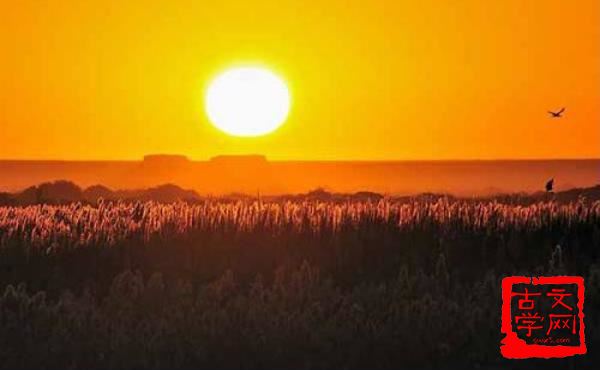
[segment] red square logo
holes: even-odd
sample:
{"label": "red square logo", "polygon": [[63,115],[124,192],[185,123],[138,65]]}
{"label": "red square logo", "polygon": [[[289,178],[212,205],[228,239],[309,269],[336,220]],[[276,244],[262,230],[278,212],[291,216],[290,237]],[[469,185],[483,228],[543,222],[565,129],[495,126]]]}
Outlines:
{"label": "red square logo", "polygon": [[512,359],[537,358],[556,358],[582,354],[586,353],[583,306],[584,302],[584,278],[576,276],[535,277],[512,276],[502,279],[502,321],[501,332],[506,335],[501,344],[500,349],[503,356]]}

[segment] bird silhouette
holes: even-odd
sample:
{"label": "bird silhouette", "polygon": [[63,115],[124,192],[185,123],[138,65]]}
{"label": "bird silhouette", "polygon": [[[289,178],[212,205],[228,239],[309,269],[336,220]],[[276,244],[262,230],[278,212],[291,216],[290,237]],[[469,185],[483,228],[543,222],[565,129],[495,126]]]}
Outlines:
{"label": "bird silhouette", "polygon": [[558,111],[559,112],[548,111],[552,118],[558,118],[562,117],[562,114],[565,110],[564,106],[563,108]]}
{"label": "bird silhouette", "polygon": [[554,179],[552,178],[548,181],[547,181],[545,186],[546,192],[551,192],[553,191],[554,183]]}

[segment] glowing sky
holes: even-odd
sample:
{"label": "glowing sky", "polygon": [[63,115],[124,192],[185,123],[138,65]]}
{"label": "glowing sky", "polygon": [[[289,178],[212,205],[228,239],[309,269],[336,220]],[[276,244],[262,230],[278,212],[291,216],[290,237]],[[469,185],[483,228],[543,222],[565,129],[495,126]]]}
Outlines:
{"label": "glowing sky", "polygon": [[[0,158],[93,159],[137,159],[148,153],[177,153],[200,159],[220,154],[261,153],[272,159],[406,159],[581,158],[600,157],[600,4],[597,0],[407,1],[213,1],[24,1],[6,1],[0,14]],[[206,83],[224,68],[245,63],[261,63],[285,78],[291,91],[293,107],[287,122],[275,133],[259,138],[231,138],[208,123],[201,104]],[[568,107],[564,119],[550,119],[546,110]]]}

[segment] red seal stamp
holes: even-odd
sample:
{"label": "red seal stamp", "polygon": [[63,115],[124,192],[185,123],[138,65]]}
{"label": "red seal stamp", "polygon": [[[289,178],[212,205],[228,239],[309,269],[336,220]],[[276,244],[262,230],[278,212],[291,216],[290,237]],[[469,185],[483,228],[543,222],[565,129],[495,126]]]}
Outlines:
{"label": "red seal stamp", "polygon": [[557,358],[585,354],[587,350],[585,345],[584,322],[584,278],[575,276],[532,277],[513,276],[502,279],[502,320],[501,331],[505,336],[501,343],[500,350],[504,357],[513,359],[536,358]]}

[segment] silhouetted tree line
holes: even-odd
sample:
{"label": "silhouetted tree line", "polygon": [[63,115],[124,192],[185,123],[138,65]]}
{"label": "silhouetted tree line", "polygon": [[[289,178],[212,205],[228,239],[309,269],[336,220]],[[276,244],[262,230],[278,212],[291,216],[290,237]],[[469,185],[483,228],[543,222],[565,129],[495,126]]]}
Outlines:
{"label": "silhouetted tree line", "polygon": [[186,190],[172,184],[166,184],[146,189],[130,190],[112,190],[105,186],[101,185],[96,185],[83,189],[70,181],[60,180],[59,181],[43,183],[39,185],[32,186],[20,192],[14,193],[0,193],[0,205],[11,205],[15,206],[22,205],[45,204],[65,204],[79,202],[95,204],[100,200],[148,201],[155,201],[165,203],[169,203],[179,201],[197,201],[200,197],[194,190]]}
{"label": "silhouetted tree line", "polygon": [[[170,203],[180,201],[193,203],[216,197],[210,196],[202,196],[192,190],[187,190],[173,184],[165,184],[145,189],[113,190],[103,185],[94,185],[83,189],[72,182],[63,180],[48,182],[29,187],[22,191],[13,193],[5,192],[0,192],[0,206],[18,206],[40,204],[67,204],[77,202],[95,204],[100,200],[143,201],[154,201],[164,203]],[[322,188],[317,188],[306,193],[262,196],[263,200],[272,201],[321,201],[336,202],[359,201],[378,201],[385,198],[394,200],[407,202],[426,199],[432,201],[440,199],[452,199],[457,198],[447,194],[425,193],[407,196],[389,196],[369,191],[360,191],[353,193],[339,193],[328,191]],[[553,201],[563,203],[573,202],[583,198],[589,201],[600,200],[600,185],[588,188],[577,188],[555,193],[540,192],[532,194],[522,193],[498,194],[490,196],[471,198],[472,201],[489,200],[496,200],[503,203],[529,205],[541,201]],[[261,196],[235,193],[217,197],[223,201],[254,200]],[[460,198],[467,201],[469,198]]]}

